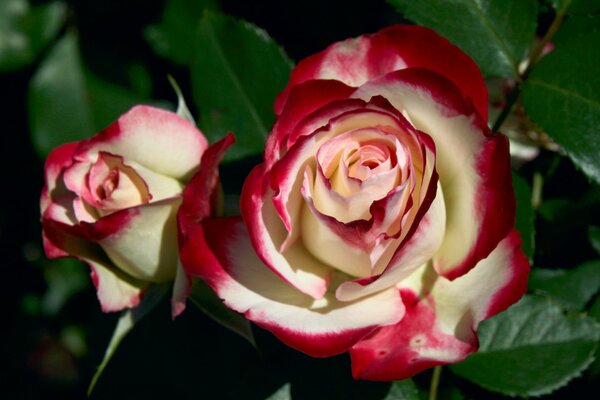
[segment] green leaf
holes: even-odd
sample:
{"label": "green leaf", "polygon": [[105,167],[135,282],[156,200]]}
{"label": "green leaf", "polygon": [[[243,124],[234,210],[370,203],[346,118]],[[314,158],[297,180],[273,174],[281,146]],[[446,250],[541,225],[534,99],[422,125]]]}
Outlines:
{"label": "green leaf", "polygon": [[31,63],[36,57],[58,33],[65,21],[66,7],[62,2],[56,2],[44,5],[30,6],[29,0],[1,0],[0,5],[0,72],[13,70]]}
{"label": "green leaf", "polygon": [[531,189],[525,180],[513,172],[513,183],[517,205],[516,220],[516,228],[519,232],[523,242],[522,247],[530,262],[533,260],[535,227],[534,229],[534,214],[531,202]]}
{"label": "green leaf", "polygon": [[405,380],[393,382],[387,395],[383,400],[419,400],[419,392],[417,387],[414,382],[410,379]]}
{"label": "green leaf", "polygon": [[529,288],[535,291],[551,296],[560,302],[566,310],[582,310],[591,299],[600,289],[600,260],[595,260],[583,264],[571,270],[555,269],[533,269],[529,279]]}
{"label": "green leaf", "polygon": [[596,0],[572,0],[567,12],[570,14],[582,15],[587,14],[595,14],[600,13],[600,3]]}
{"label": "green leaf", "polygon": [[594,226],[590,226],[588,230],[588,237],[591,244],[595,251],[599,254],[600,254],[600,227]]}
{"label": "green leaf", "polygon": [[178,64],[184,65],[188,64],[191,60],[193,52],[193,48],[190,44],[194,37],[199,22],[206,9],[216,10],[218,2],[215,0],[168,0],[164,9],[163,14],[159,23],[148,27],[144,32],[146,38],[153,48],[156,53],[173,61]]}
{"label": "green leaf", "polygon": [[180,116],[186,119],[192,123],[192,124],[197,125],[194,118],[187,105],[181,89],[176,81],[173,77],[169,75],[168,79],[172,87],[176,94],[178,99],[178,103],[176,113]]}
{"label": "green leaf", "polygon": [[[596,321],[600,323],[600,296],[598,296],[593,304],[590,308],[588,312],[588,316],[595,319]],[[591,366],[589,370],[590,375],[595,376],[600,376],[600,345],[596,350],[595,359]]]}
{"label": "green leaf", "polygon": [[567,7],[567,14],[582,15],[600,13],[600,3],[596,0],[551,0],[551,3],[555,10],[558,10],[563,7]]}
{"label": "green leaf", "polygon": [[593,318],[597,321],[600,322],[600,296],[599,296],[590,308],[588,312],[588,315]]}
{"label": "green leaf", "polygon": [[88,398],[91,395],[98,380],[123,339],[143,317],[147,315],[160,301],[167,292],[170,284],[163,284],[161,285],[151,285],[148,289],[139,305],[132,309],[128,309],[122,312],[119,318],[115,329],[105,352],[102,362],[98,367],[91,381],[87,391]]}
{"label": "green leaf", "polygon": [[526,54],[535,34],[537,14],[537,2],[533,0],[456,0],[452,1],[442,0],[423,1],[405,0],[388,0],[401,13],[410,20],[433,29],[468,53],[477,63],[486,76],[518,77],[518,65]]}
{"label": "green leaf", "polygon": [[223,326],[242,336],[255,347],[254,339],[249,321],[240,314],[230,309],[224,305],[222,301],[207,284],[197,279],[194,283],[191,295],[189,297],[193,304],[206,314]]}
{"label": "green leaf", "polygon": [[43,158],[54,148],[62,143],[84,139],[104,128],[135,104],[148,103],[147,99],[133,93],[122,87],[107,82],[93,74],[84,66],[78,47],[78,41],[75,33],[69,33],[52,49],[30,82],[28,102],[30,130],[34,147]]}
{"label": "green leaf", "polygon": [[55,316],[60,312],[69,299],[87,287],[89,283],[89,276],[88,269],[78,260],[70,258],[60,258],[62,259],[50,260],[44,267],[44,277],[48,287],[42,298],[41,307],[43,313],[47,316]]}
{"label": "green leaf", "polygon": [[593,357],[600,335],[600,325],[590,318],[583,315],[564,315],[561,309],[549,299],[536,296],[526,296],[518,303],[503,313],[482,323],[479,329],[480,349],[464,362],[451,366],[453,372],[485,388],[508,395],[533,396],[549,393],[562,386],[582,372],[593,361]]}
{"label": "green leaf", "polygon": [[600,14],[598,15],[572,15],[567,17],[562,23],[557,33],[553,36],[552,43],[559,47],[574,39],[576,39],[592,32],[600,30]]}
{"label": "green leaf", "polygon": [[522,101],[526,111],[534,122],[538,125],[560,145],[577,166],[590,177],[600,183],[600,139],[600,79],[597,79],[597,69],[600,64],[600,32],[594,32],[555,49],[534,66],[528,79],[523,86]]}
{"label": "green leaf", "polygon": [[231,130],[236,137],[236,144],[225,154],[225,160],[232,160],[262,153],[265,139],[274,120],[273,104],[276,96],[286,85],[292,66],[291,62],[280,47],[263,31],[251,24],[212,12],[206,12],[199,26],[195,44],[195,54],[191,70],[193,93],[194,98],[199,108],[200,126],[205,134],[213,141],[218,140]]}

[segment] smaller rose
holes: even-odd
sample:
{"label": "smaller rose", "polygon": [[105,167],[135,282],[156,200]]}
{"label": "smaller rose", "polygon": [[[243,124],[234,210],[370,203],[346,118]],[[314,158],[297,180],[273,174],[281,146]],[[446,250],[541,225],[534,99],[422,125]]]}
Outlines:
{"label": "smaller rose", "polygon": [[[178,267],[176,213],[181,203],[183,187],[200,168],[203,155],[207,152],[207,141],[201,132],[189,121],[171,112],[147,106],[135,106],[109,127],[87,140],[61,145],[50,154],[45,165],[45,184],[41,197],[41,207],[44,247],[47,257],[54,258],[70,256],[86,262],[91,268],[91,274],[103,311],[108,312],[136,306],[148,284],[172,281],[181,271]],[[201,196],[209,202],[216,180],[217,163],[208,166],[199,179],[210,179],[207,189]],[[188,280],[178,275],[178,284],[183,287],[175,290],[175,296],[183,297]],[[177,301],[173,312],[181,312],[181,302]]]}

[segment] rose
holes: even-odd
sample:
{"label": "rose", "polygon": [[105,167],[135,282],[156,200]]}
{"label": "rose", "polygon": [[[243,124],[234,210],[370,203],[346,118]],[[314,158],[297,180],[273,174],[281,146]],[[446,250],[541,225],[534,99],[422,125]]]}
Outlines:
{"label": "rose", "polygon": [[[41,197],[42,226],[45,252],[51,258],[70,256],[83,260],[91,267],[91,274],[103,310],[108,312],[136,306],[148,284],[172,281],[178,275],[175,291],[174,314],[181,312],[189,281],[177,271],[178,259],[177,234],[175,215],[180,205],[184,185],[199,168],[203,155],[214,152],[213,146],[207,151],[207,142],[204,136],[191,122],[171,112],[147,106],[135,106],[106,129],[89,139],[60,146],[49,155],[45,167],[45,184]],[[206,179],[209,187],[199,196],[206,201],[210,198],[216,175],[216,164],[204,163],[201,172],[193,180]]]}
{"label": "rose", "polygon": [[529,265],[521,249],[519,234],[514,230],[515,210],[507,139],[487,128],[487,93],[479,69],[463,52],[429,29],[411,26],[393,26],[377,33],[337,43],[299,63],[275,105],[277,120],[267,141],[263,162],[249,174],[242,193],[241,206],[244,222],[235,218],[206,220],[199,225],[186,222],[197,229],[182,246],[181,260],[188,273],[203,278],[228,305],[293,347],[312,356],[329,356],[350,350],[354,377],[375,380],[400,380],[435,365],[458,362],[477,349],[477,324],[517,301],[525,291]]}

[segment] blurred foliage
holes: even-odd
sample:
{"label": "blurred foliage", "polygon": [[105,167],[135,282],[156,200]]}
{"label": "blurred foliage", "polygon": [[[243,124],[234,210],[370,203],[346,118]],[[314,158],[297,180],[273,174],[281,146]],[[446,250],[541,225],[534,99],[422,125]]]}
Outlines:
{"label": "blurred foliage", "polygon": [[[66,0],[0,0],[0,90],[9,157],[2,157],[4,196],[0,196],[0,245],[8,277],[2,294],[9,320],[0,349],[5,370],[0,379],[1,398],[82,398],[102,358],[120,316],[100,312],[87,267],[75,260],[45,260],[41,246],[38,203],[45,154],[61,143],[91,136],[138,101],[175,109],[177,98],[166,77],[174,76],[200,125],[212,142],[232,129],[239,140],[222,169],[227,212],[234,215],[241,186],[248,170],[260,160],[264,139],[274,119],[272,102],[287,80],[293,60],[297,61],[338,40],[374,31],[407,18],[438,30],[472,56],[486,74],[503,77],[508,91],[499,103],[507,104],[511,90],[522,113],[511,114],[528,128],[527,143],[540,149],[539,157],[519,165],[513,176],[517,201],[517,225],[534,268],[529,288],[535,294],[481,326],[482,352],[443,372],[439,398],[506,399],[505,394],[524,396],[549,393],[543,399],[579,398],[597,386],[600,364],[596,359],[600,313],[599,277],[600,171],[599,45],[600,7],[596,0],[480,1],[481,8],[472,8],[473,1],[364,2],[306,0],[302,2],[223,0]],[[423,399],[432,374],[429,370],[410,380],[390,384],[352,381],[348,355],[316,360],[288,348],[265,331],[232,320],[222,321],[254,340],[257,346],[206,316],[189,302],[185,314],[171,321],[167,296],[146,317],[125,321],[121,316],[120,346],[98,380],[92,398],[119,398],[330,399]],[[525,61],[555,19],[557,10],[564,10],[564,20],[553,39],[555,49],[524,73]],[[210,296],[197,285],[193,297],[206,308]]]}
{"label": "blurred foliage", "polygon": [[66,12],[65,4],[61,2],[54,2],[37,6],[30,4],[29,0],[2,0],[0,4],[0,72],[13,70],[25,66],[34,61],[39,54],[57,34],[64,23]]}

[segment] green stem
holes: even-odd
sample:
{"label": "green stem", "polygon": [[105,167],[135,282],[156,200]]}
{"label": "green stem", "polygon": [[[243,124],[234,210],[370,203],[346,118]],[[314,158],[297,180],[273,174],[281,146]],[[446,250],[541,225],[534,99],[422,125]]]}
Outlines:
{"label": "green stem", "polygon": [[526,78],[531,68],[538,60],[542,53],[545,46],[550,42],[560,26],[564,18],[564,16],[571,3],[571,0],[564,0],[564,2],[559,9],[553,21],[545,35],[542,39],[537,46],[533,47],[528,57],[527,64],[525,71],[520,75],[524,79]]}
{"label": "green stem", "polygon": [[428,400],[436,400],[437,396],[438,388],[439,385],[442,368],[442,366],[437,366],[433,368],[433,373],[430,387],[429,396]]}
{"label": "green stem", "polygon": [[520,84],[517,84],[509,94],[507,97],[506,104],[502,111],[494,123],[492,129],[493,132],[498,132],[502,124],[509,115],[516,102],[520,95]]}
{"label": "green stem", "polygon": [[537,45],[532,48],[527,59],[526,69],[520,75],[515,78],[517,82],[512,90],[507,97],[506,105],[494,123],[492,130],[497,132],[507,117],[509,116],[512,109],[519,97],[521,92],[521,83],[526,80],[531,68],[538,60],[542,53],[545,46],[550,42],[560,26],[564,18],[566,12],[571,3],[571,0],[565,0],[561,7],[557,12],[553,21],[545,35]]}

